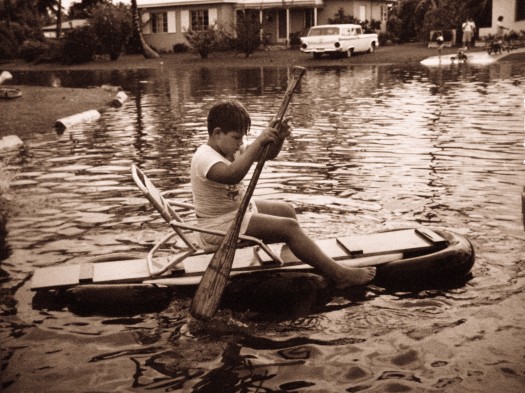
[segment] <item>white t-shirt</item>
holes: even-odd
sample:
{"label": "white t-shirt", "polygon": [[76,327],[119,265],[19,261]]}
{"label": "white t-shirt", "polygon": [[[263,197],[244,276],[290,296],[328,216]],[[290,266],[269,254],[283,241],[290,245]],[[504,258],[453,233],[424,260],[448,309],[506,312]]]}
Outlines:
{"label": "white t-shirt", "polygon": [[[244,196],[246,188],[242,181],[234,185],[230,185],[219,183],[209,180],[206,176],[213,165],[220,162],[230,165],[232,163],[208,145],[206,144],[199,147],[196,151],[192,159],[190,172],[193,197],[194,204],[198,222],[201,227],[209,229],[218,230],[226,232],[230,227],[236,216],[240,205]],[[219,244],[222,238],[215,235],[200,233],[198,239],[201,246],[206,250],[214,249],[217,244]],[[257,207],[252,199],[243,219],[240,230],[240,234],[245,234],[247,228],[252,215],[257,212]]]}
{"label": "white t-shirt", "polygon": [[212,166],[220,162],[230,165],[231,162],[205,143],[197,149],[192,159],[191,166],[191,183],[196,214],[198,218],[205,219],[210,219],[221,216],[228,213],[237,211],[245,192],[245,187],[243,182],[233,185],[223,184],[209,180],[206,176]]}
{"label": "white t-shirt", "polygon": [[468,21],[464,23],[463,24],[463,32],[469,33],[473,33],[475,28],[475,23],[473,22]]}

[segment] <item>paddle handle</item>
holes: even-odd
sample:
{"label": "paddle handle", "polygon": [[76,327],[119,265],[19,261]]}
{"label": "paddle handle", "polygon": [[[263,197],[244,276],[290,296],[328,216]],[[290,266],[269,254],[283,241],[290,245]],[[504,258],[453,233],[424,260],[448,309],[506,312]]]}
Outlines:
{"label": "paddle handle", "polygon": [[[241,225],[260,175],[269,152],[270,144],[265,147],[261,157],[258,162],[237,213],[234,221],[227,232],[211,260],[202,278],[194,296],[191,307],[191,314],[195,317],[201,319],[209,319],[215,314],[228,280],[234,258]],[[305,68],[296,66],[292,71],[292,78],[288,86],[282,101],[276,118],[279,122],[282,121],[295,90],[305,72]]]}

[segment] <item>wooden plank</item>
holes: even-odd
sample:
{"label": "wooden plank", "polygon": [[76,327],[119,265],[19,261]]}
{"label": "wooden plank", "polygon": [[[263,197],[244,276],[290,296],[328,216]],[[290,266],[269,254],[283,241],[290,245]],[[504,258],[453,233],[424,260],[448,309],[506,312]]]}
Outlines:
{"label": "wooden plank", "polygon": [[112,282],[125,282],[138,281],[149,278],[151,277],[148,268],[146,259],[135,259],[131,260],[117,261],[95,263],[93,273],[93,283]]}
{"label": "wooden plank", "polygon": [[337,240],[347,251],[356,250],[362,250],[359,257],[394,253],[401,252],[411,252],[427,250],[431,250],[438,247],[416,233],[415,229],[402,230],[378,233],[368,235],[339,238]]}
{"label": "wooden plank", "polygon": [[442,246],[447,245],[447,241],[442,237],[433,231],[430,230],[426,228],[418,228],[414,231],[419,235],[421,236],[425,239],[429,241],[433,244],[437,246]]}
{"label": "wooden plank", "polygon": [[72,286],[79,284],[80,270],[80,265],[55,266],[42,268],[36,270],[33,275],[31,283],[31,290],[50,288]]}

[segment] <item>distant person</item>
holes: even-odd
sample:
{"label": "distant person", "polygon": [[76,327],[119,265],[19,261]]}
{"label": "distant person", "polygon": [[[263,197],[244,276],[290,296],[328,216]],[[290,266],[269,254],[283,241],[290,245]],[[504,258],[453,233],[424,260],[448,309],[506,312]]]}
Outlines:
{"label": "distant person", "polygon": [[503,25],[503,21],[504,17],[503,16],[499,16],[497,20],[497,24],[496,39],[501,40],[503,40],[504,34],[504,30],[511,30]]}
{"label": "distant person", "polygon": [[440,32],[437,37],[436,40],[438,47],[437,46],[438,51],[438,55],[440,60],[441,60],[442,48],[443,50],[444,44],[444,38],[442,33]]}
{"label": "distant person", "polygon": [[462,36],[463,45],[464,49],[466,49],[470,47],[472,43],[472,41],[476,28],[475,22],[473,21],[471,17],[468,17],[466,23],[465,21],[462,25],[463,38]]}

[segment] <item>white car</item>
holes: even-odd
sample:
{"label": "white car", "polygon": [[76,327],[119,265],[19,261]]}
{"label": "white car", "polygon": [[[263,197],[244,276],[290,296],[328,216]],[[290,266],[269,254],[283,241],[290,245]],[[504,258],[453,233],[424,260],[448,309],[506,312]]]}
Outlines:
{"label": "white car", "polygon": [[312,53],[314,58],[319,58],[324,54],[342,54],[350,57],[357,52],[373,52],[379,44],[378,39],[378,35],[374,33],[368,34],[364,34],[360,25],[352,24],[335,24],[333,25],[320,25],[311,27],[307,37],[301,37],[301,51],[307,53]]}

